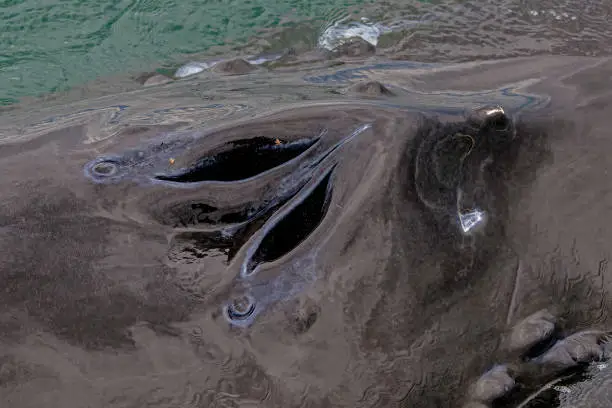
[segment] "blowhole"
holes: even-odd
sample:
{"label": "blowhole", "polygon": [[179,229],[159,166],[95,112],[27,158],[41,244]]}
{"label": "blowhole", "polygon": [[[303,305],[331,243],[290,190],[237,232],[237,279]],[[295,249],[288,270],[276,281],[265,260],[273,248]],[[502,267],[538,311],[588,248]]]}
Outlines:
{"label": "blowhole", "polygon": [[243,295],[234,299],[227,307],[227,315],[229,319],[233,321],[238,320],[242,320],[246,319],[254,313],[255,307],[255,300],[251,296],[247,295]]}
{"label": "blowhole", "polygon": [[117,164],[111,161],[105,161],[96,164],[92,167],[92,171],[97,175],[106,177],[111,176],[117,173]]}

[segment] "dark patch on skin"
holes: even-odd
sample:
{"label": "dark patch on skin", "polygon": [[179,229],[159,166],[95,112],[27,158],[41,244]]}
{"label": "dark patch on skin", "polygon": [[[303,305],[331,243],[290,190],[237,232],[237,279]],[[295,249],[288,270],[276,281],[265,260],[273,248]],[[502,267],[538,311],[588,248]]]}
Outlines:
{"label": "dark patch on skin", "polygon": [[301,335],[309,331],[316,322],[321,312],[321,308],[311,301],[299,305],[292,315],[288,316],[290,323],[290,327],[294,335]]}
{"label": "dark patch on skin", "polygon": [[252,210],[252,206],[245,206],[241,208],[221,209],[205,203],[197,202],[187,203],[178,203],[172,206],[167,207],[162,211],[157,214],[156,219],[163,224],[170,225],[174,227],[182,227],[195,226],[199,224],[215,225],[223,222],[229,218],[234,222],[242,222],[247,220]]}
{"label": "dark patch on skin", "polygon": [[181,263],[196,263],[204,258],[209,257],[222,256],[226,257],[226,264],[231,258],[230,252],[235,246],[232,238],[225,235],[218,231],[208,232],[194,232],[179,233],[175,238],[168,253],[168,257],[171,261]]}
{"label": "dark patch on skin", "polygon": [[[174,238],[174,242],[171,246],[168,256],[171,261],[182,263],[195,263],[204,258],[222,255],[226,258],[224,262],[228,264],[247,241],[276,211],[297,194],[297,192],[283,197],[273,204],[263,204],[255,211],[251,207],[241,212],[223,213],[219,216],[215,207],[203,205],[202,214],[211,214],[210,216],[198,217],[196,221],[187,222],[184,218],[181,222],[184,227],[201,223],[207,223],[211,225],[220,224],[228,225],[230,229],[211,231],[192,231],[179,233]],[[242,223],[242,225],[230,225],[233,223],[237,224]]]}
{"label": "dark patch on skin", "polygon": [[171,326],[166,322],[160,323],[156,323],[150,322],[146,324],[148,328],[158,335],[163,336],[167,336],[177,338],[181,338],[182,334],[181,330]]}
{"label": "dark patch on skin", "polygon": [[[115,283],[97,268],[96,261],[105,257],[115,223],[91,214],[91,209],[83,202],[70,193],[57,187],[52,195],[42,196],[30,201],[8,219],[0,221],[8,230],[3,247],[4,256],[1,262],[0,275],[0,285],[3,289],[2,303],[4,308],[18,308],[24,310],[41,325],[70,343],[90,349],[134,346],[128,328],[138,321],[146,321],[158,324],[165,324],[183,319],[190,307],[164,277],[169,273],[159,269],[150,270],[151,281],[146,284],[145,297]],[[3,333],[2,337],[6,339],[11,333]],[[20,248],[16,251],[8,251],[7,248]]]}
{"label": "dark patch on skin", "polygon": [[127,127],[123,127],[120,131],[120,135],[123,136],[129,136],[147,132],[151,131],[151,128],[147,126],[125,126]]}
{"label": "dark patch on skin", "polygon": [[236,140],[213,152],[186,170],[175,174],[160,174],[154,177],[159,180],[186,183],[190,183],[206,181],[236,181],[250,178],[276,167],[299,156],[314,144],[319,138],[294,141],[286,143],[277,139],[264,137],[256,137],[251,139]]}
{"label": "dark patch on skin", "polygon": [[263,199],[261,203],[254,202],[238,207],[220,209],[205,203],[181,203],[167,208],[156,217],[161,223],[175,227],[187,227],[201,225],[199,224],[212,226],[238,224],[257,219],[269,213],[272,208],[276,208],[283,203],[289,200],[295,194],[290,194],[285,197],[280,197],[276,204],[270,203]]}
{"label": "dark patch on skin", "polygon": [[[204,203],[192,203],[190,206],[191,210],[194,210],[193,215],[198,222],[200,222],[200,215],[214,213],[218,211],[218,208],[209,205]],[[206,222],[210,223],[214,222],[207,217],[206,218]]]}
{"label": "dark patch on skin", "polygon": [[[122,330],[135,320],[129,317],[113,322],[101,317],[115,314],[125,306],[132,310],[137,305],[132,297],[115,290],[103,295],[97,295],[93,288],[105,279],[97,275],[90,260],[103,257],[105,248],[104,240],[111,227],[106,220],[81,215],[84,204],[69,194],[59,191],[55,196],[41,197],[12,217],[17,223],[10,226],[12,240],[20,241],[13,246],[23,248],[18,253],[14,253],[4,259],[0,277],[0,284],[4,289],[3,302],[5,306],[20,306],[59,336],[88,347],[113,346],[129,343],[129,336]],[[105,325],[94,332],[89,329],[97,324]],[[50,219],[43,214],[56,214],[58,218]],[[38,237],[21,241],[20,236]],[[72,252],[70,248],[78,248],[78,252]],[[71,222],[61,221],[63,216]],[[53,237],[63,237],[59,242]],[[79,293],[78,297],[74,298],[74,293]]]}
{"label": "dark patch on skin", "polygon": [[[464,313],[476,313],[484,307],[478,303],[480,298],[475,288],[499,273],[498,266],[508,264],[515,256],[507,243],[506,230],[509,208],[526,188],[533,171],[544,163],[548,149],[548,134],[523,123],[516,123],[516,137],[502,149],[494,149],[495,144],[485,137],[488,130],[473,129],[468,121],[442,122],[430,117],[422,117],[414,138],[406,143],[403,158],[387,190],[391,192],[384,205],[391,227],[391,257],[376,290],[386,294],[378,300],[365,327],[363,342],[364,348],[389,352],[405,344],[420,343],[424,328],[435,327],[437,319],[460,305]],[[477,171],[484,157],[491,155],[493,159],[484,176],[485,188],[478,194],[476,202],[489,216],[486,226],[471,237],[463,236],[456,222],[455,198],[451,190],[440,211],[433,211],[421,202],[415,188],[415,159],[418,148],[431,137],[436,141],[457,133],[470,134],[475,140],[475,150],[465,164],[465,173]],[[459,321],[456,328],[447,320],[445,328],[447,332],[430,354],[421,357],[432,361],[422,370],[428,370],[427,390],[437,389],[440,400],[435,402],[424,388],[421,399],[415,390],[404,406],[417,407],[452,406],[453,390],[465,389],[466,381],[460,374],[466,370],[442,370],[442,364],[438,359],[447,358],[456,353],[466,353],[470,346],[464,343],[462,330],[470,330],[470,338],[478,337],[478,351],[469,351],[475,358],[483,353],[493,353],[499,342],[499,332],[504,328],[497,322],[475,322],[467,329]],[[470,369],[477,372],[479,364],[472,364]],[[470,184],[466,184],[466,194],[472,193]],[[469,173],[463,180],[472,180]],[[461,361],[471,361],[465,355]],[[436,378],[444,379],[437,384]]]}

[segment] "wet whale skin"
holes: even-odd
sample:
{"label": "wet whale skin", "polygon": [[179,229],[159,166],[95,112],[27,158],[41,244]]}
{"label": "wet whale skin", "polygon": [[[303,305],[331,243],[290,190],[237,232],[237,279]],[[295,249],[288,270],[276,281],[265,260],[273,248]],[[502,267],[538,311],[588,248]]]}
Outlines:
{"label": "wet whale skin", "polygon": [[[592,79],[611,76],[612,63],[607,59],[537,57],[476,64],[455,65],[429,71],[390,65],[360,70],[372,80],[395,83],[394,95],[366,101],[358,96],[325,92],[327,99],[311,103],[295,102],[294,93],[311,92],[315,101],[324,87],[348,88],[361,80],[333,71],[320,72],[330,83],[316,85],[301,74],[271,112],[258,112],[244,100],[246,92],[261,93],[262,104],[273,100],[247,78],[217,106],[206,104],[176,84],[172,91],[148,88],[141,94],[118,95],[90,102],[91,115],[70,104],[48,108],[54,119],[45,122],[32,115],[29,125],[16,132],[21,113],[17,108],[3,128],[0,152],[0,288],[0,401],[14,408],[48,405],[68,407],[213,406],[317,407],[370,406],[410,407],[461,406],[470,382],[505,357],[498,341],[512,324],[541,308],[555,308],[567,333],[592,327],[604,329],[610,325],[609,218],[611,193],[607,174],[612,146],[608,126],[611,92]],[[441,138],[467,132],[464,113],[482,104],[501,104],[516,125],[516,138],[499,153],[476,149],[465,163],[464,178],[445,180],[443,188],[428,180],[418,191],[415,184],[416,152],[427,137]],[[264,137],[268,146],[318,140],[297,153],[274,161],[272,166],[237,180],[212,179],[186,183],[158,179],[160,174],[176,174],[227,148],[229,142]],[[453,207],[457,183],[488,216],[483,227],[468,235],[460,231]],[[420,190],[433,195],[446,205],[434,208],[424,203]],[[483,172],[480,167],[490,155],[493,159]],[[113,162],[94,171],[93,164]],[[451,152],[465,148],[452,144]]]}

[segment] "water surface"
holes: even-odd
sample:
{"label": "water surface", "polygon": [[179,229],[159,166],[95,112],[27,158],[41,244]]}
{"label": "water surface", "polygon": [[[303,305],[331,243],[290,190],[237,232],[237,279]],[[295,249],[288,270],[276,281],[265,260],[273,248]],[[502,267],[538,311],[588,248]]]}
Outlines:
{"label": "water surface", "polygon": [[[240,1],[236,2],[108,1],[97,2],[20,0],[0,2],[0,16],[4,28],[0,37],[0,104],[10,104],[29,96],[60,92],[98,79],[126,75],[155,70],[170,72],[189,60],[205,60],[222,56],[280,51],[288,47],[295,47],[299,52],[332,45],[347,32],[346,25],[361,24],[361,28],[350,32],[366,37],[393,58],[426,61],[464,61],[538,54],[601,55],[610,53],[611,36],[609,26],[610,6],[608,1],[489,1],[485,0],[405,1],[374,2],[355,0],[329,2],[311,1]],[[363,28],[363,17],[370,28]]]}

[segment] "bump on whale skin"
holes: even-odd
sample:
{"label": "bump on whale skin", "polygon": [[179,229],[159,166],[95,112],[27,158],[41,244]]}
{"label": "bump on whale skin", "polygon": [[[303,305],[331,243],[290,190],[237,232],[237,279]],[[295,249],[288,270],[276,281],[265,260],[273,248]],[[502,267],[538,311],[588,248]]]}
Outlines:
{"label": "bump on whale skin", "polygon": [[211,69],[211,71],[230,75],[241,75],[246,74],[257,69],[255,65],[252,64],[241,58],[237,58],[230,60],[226,61],[222,61],[214,65]]}
{"label": "bump on whale skin", "polygon": [[341,42],[336,48],[332,50],[327,52],[328,58],[345,57],[368,57],[374,55],[376,52],[376,47],[372,44],[360,37],[352,37],[348,39]]}
{"label": "bump on whale skin", "polygon": [[351,86],[350,91],[359,94],[366,96],[372,97],[387,96],[393,96],[396,94],[390,90],[383,84],[377,81],[363,81]]}

